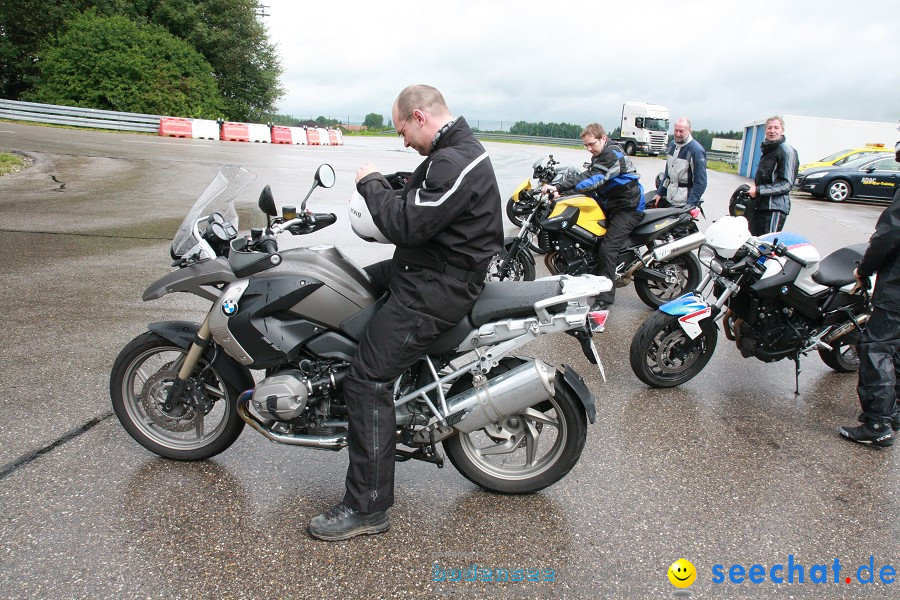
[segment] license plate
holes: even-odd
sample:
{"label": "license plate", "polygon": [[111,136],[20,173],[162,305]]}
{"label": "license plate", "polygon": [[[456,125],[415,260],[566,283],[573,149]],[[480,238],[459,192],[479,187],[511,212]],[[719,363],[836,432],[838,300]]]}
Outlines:
{"label": "license plate", "polygon": [[605,384],[606,380],[605,371],[600,358],[596,347],[594,343],[593,339],[589,339],[589,345],[591,350],[595,358],[598,369]]}

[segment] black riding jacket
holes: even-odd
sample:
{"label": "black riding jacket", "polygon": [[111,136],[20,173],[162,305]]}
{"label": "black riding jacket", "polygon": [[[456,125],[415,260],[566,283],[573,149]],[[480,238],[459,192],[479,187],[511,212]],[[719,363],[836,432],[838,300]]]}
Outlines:
{"label": "black riding jacket", "polygon": [[464,118],[460,117],[442,134],[433,150],[414,172],[399,198],[381,173],[373,173],[360,180],[356,188],[365,199],[375,224],[396,247],[394,261],[434,268],[443,263],[467,271],[485,274],[491,259],[503,248],[502,207],[498,185],[491,162],[483,146],[475,137]]}
{"label": "black riding jacket", "polygon": [[889,207],[884,210],[877,222],[875,233],[870,237],[869,245],[857,270],[860,275],[867,276],[877,274],[875,289],[872,297],[873,305],[895,312],[900,312],[900,191],[898,191]]}
{"label": "black riding jacket", "polygon": [[759,161],[755,177],[755,183],[757,187],[756,210],[776,210],[786,213],[790,213],[791,203],[789,195],[797,175],[798,169],[798,156],[796,150],[786,143],[784,136],[779,140],[773,142],[763,141],[761,145],[762,154]]}

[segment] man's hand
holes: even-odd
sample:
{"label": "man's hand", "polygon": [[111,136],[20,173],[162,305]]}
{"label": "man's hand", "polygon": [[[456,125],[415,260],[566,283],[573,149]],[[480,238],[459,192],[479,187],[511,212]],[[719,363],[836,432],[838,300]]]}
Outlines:
{"label": "man's hand", "polygon": [[541,193],[548,195],[553,198],[559,195],[559,193],[556,187],[552,185],[548,184],[544,184],[541,188]]}
{"label": "man's hand", "polygon": [[657,195],[654,195],[650,203],[651,208],[652,207],[656,207],[657,206],[660,199],[661,199],[661,195],[659,194],[655,194]]}
{"label": "man's hand", "polygon": [[757,186],[754,184],[749,184],[749,189],[747,193],[751,198],[755,198],[757,195]]}
{"label": "man's hand", "polygon": [[356,174],[355,183],[359,183],[359,181],[371,173],[378,172],[377,168],[371,163],[367,163],[360,167]]}

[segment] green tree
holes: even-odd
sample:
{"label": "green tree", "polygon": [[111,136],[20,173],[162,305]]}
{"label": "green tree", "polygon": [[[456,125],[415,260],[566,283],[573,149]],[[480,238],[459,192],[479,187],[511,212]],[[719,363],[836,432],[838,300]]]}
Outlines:
{"label": "green tree", "polygon": [[44,57],[42,51],[52,35],[64,32],[66,22],[85,10],[94,10],[100,16],[122,16],[141,24],[155,24],[163,26],[173,35],[186,41],[205,57],[211,66],[226,117],[233,120],[259,120],[272,111],[277,101],[284,93],[279,79],[283,71],[275,48],[269,41],[265,28],[256,16],[257,0],[0,0],[0,98],[19,99],[36,85],[40,65]]}
{"label": "green tree", "polygon": [[144,0],[140,2],[125,3],[138,6],[137,12],[149,21],[166,27],[172,34],[185,40],[200,52],[212,66],[225,107],[227,117],[236,120],[258,120],[267,113],[272,112],[277,101],[285,93],[279,81],[283,70],[274,45],[269,42],[266,30],[256,16],[257,0]]}
{"label": "green tree", "polygon": [[581,126],[565,123],[532,123],[523,121],[519,121],[510,127],[510,133],[516,135],[521,135],[547,137],[561,138],[566,139],[578,139],[582,128]]}
{"label": "green tree", "polygon": [[137,24],[122,16],[102,17],[92,11],[76,17],[64,34],[52,38],[41,52],[40,75],[34,91],[26,94],[26,99],[40,102],[132,112],[213,118],[220,117],[222,106],[209,63],[184,41],[176,38],[159,26]]}
{"label": "green tree", "polygon": [[366,115],[364,120],[363,125],[371,129],[378,129],[384,127],[384,122],[383,115],[375,113],[370,113]]}

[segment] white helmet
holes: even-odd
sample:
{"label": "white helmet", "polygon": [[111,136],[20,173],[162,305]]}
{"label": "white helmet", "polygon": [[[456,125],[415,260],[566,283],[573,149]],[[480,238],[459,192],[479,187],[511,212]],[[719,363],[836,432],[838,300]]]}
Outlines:
{"label": "white helmet", "polygon": [[349,218],[352,230],[359,237],[368,242],[373,242],[390,244],[391,243],[379,229],[374,222],[365,200],[358,191],[354,191],[349,204]]}

